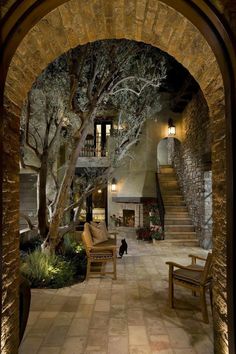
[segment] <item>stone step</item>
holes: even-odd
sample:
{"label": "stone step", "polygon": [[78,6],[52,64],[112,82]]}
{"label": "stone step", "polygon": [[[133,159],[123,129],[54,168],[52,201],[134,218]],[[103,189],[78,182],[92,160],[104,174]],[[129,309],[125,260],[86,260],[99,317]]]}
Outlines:
{"label": "stone step", "polygon": [[174,205],[176,206],[170,205],[163,205],[165,206],[165,210],[166,214],[172,213],[176,214],[181,213],[188,213],[188,210],[186,206],[178,206]]}
{"label": "stone step", "polygon": [[161,166],[159,171],[161,171],[158,173],[162,174],[166,174],[170,173],[174,174],[174,170],[173,167],[163,166]]}
{"label": "stone step", "polygon": [[176,181],[177,183],[176,175],[173,173],[160,174],[162,173],[158,174],[158,176],[159,180],[164,181]]}
{"label": "stone step", "polygon": [[167,202],[170,201],[184,201],[183,195],[178,195],[172,194],[174,195],[170,194],[172,195],[168,194],[163,194],[165,195],[162,195],[163,200]]}
{"label": "stone step", "polygon": [[196,233],[194,232],[169,232],[165,230],[165,239],[171,240],[180,239],[196,239]]}
{"label": "stone step", "polygon": [[192,225],[192,220],[189,218],[188,217],[184,218],[180,217],[176,218],[169,217],[165,217],[165,225]]}
{"label": "stone step", "polygon": [[169,166],[161,166],[160,171],[158,175],[162,196],[165,208],[165,238],[164,242],[168,245],[185,246],[199,246],[199,242],[196,237],[196,233],[188,212],[182,192],[180,188],[173,168]]}
{"label": "stone step", "polygon": [[185,201],[181,201],[177,200],[167,201],[163,200],[165,208],[168,207],[186,207]]}
{"label": "stone step", "polygon": [[197,240],[180,239],[179,239],[177,240],[165,240],[161,241],[164,245],[169,246],[173,245],[174,246],[181,246],[194,247],[198,247],[199,245],[199,241]]}
{"label": "stone step", "polygon": [[160,188],[163,189],[169,189],[167,188],[172,189],[179,189],[179,185],[177,181],[176,180],[168,181],[170,180],[160,181],[159,179],[160,184]]}
{"label": "stone step", "polygon": [[165,231],[168,232],[194,232],[195,230],[194,226],[192,225],[165,225]]}
{"label": "stone step", "polygon": [[161,189],[162,196],[182,196],[182,193],[180,189],[172,188],[174,189],[168,188],[164,189]]}

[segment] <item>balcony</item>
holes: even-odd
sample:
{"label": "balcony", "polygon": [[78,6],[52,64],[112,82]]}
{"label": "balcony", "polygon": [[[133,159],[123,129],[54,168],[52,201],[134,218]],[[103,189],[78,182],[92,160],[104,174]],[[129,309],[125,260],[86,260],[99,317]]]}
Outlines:
{"label": "balcony", "polygon": [[81,151],[80,153],[80,157],[104,157],[108,156],[108,151],[107,153],[106,148],[101,149],[101,148],[96,147],[89,145],[91,146],[84,146]]}
{"label": "balcony", "polygon": [[108,157],[108,153],[105,149],[97,148],[93,146],[84,146],[81,151],[78,159],[77,160],[76,167],[108,167],[110,163]]}

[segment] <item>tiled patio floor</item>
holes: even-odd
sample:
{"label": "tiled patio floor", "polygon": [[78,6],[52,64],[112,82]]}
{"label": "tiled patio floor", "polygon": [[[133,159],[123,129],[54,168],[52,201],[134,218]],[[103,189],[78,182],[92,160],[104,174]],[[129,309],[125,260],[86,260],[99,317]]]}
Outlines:
{"label": "tiled patio floor", "polygon": [[187,255],[191,253],[206,255],[207,252],[199,248],[194,248],[166,246],[163,241],[155,245],[135,240],[135,236],[131,234],[126,237],[128,244],[128,254],[118,260],[118,278],[115,282],[108,276],[101,278],[97,278],[66,288],[55,290],[32,290],[32,298],[31,309],[25,336],[19,350],[19,354],[107,354],[152,354],[156,353],[165,354],[209,354],[213,353],[213,341],[211,312],[209,305],[210,324],[203,324],[200,310],[198,297],[193,297],[187,289],[175,288],[176,308],[172,310],[168,308],[168,268],[165,264],[166,261],[171,260],[187,265],[189,261]]}

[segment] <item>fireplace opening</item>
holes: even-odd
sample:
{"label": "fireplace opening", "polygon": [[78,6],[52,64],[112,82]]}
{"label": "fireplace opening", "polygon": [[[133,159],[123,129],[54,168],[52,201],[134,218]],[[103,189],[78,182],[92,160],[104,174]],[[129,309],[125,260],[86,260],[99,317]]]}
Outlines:
{"label": "fireplace opening", "polygon": [[130,210],[126,209],[127,210],[123,210],[123,225],[127,227],[134,227],[135,225],[135,212],[134,210]]}

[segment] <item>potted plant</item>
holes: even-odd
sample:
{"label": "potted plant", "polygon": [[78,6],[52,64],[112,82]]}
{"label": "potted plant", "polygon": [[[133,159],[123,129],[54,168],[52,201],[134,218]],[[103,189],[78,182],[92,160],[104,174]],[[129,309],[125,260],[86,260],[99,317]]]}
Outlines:
{"label": "potted plant", "polygon": [[156,240],[160,240],[163,239],[163,230],[161,225],[152,225],[150,226],[151,234],[150,232],[151,236],[151,237],[154,243],[155,243]]}
{"label": "potted plant", "polygon": [[151,229],[148,227],[141,227],[136,230],[137,240],[150,241],[152,240],[151,235]]}
{"label": "potted plant", "polygon": [[156,240],[160,240],[163,239],[163,229],[161,225],[160,218],[159,214],[157,209],[153,209],[149,212],[150,230],[150,234],[153,241],[155,243]]}

